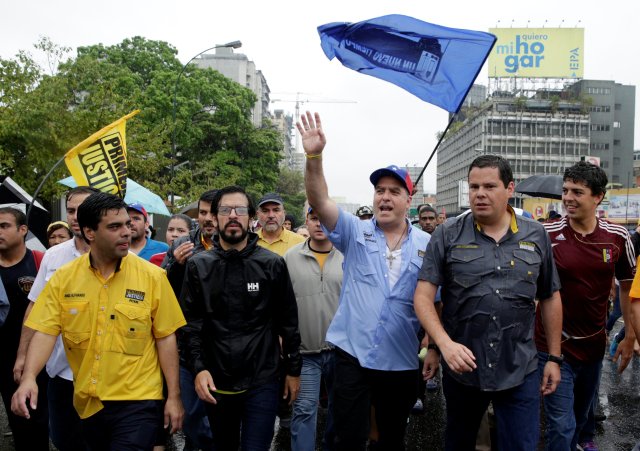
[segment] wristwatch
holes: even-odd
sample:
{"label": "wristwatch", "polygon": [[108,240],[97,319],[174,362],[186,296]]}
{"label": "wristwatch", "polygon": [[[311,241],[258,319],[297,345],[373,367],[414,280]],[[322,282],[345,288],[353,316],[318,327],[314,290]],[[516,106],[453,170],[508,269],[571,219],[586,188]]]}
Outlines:
{"label": "wristwatch", "polygon": [[550,354],[548,356],[548,361],[551,362],[561,365],[564,361],[564,355],[557,356]]}

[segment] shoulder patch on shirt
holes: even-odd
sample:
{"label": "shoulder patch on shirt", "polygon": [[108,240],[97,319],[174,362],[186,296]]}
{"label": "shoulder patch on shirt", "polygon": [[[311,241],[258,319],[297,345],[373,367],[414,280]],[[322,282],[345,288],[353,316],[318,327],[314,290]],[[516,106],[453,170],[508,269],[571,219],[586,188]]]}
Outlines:
{"label": "shoulder patch on shirt", "polygon": [[129,289],[127,289],[125,294],[125,298],[127,298],[132,302],[137,303],[141,301],[144,301],[145,293],[145,292]]}
{"label": "shoulder patch on shirt", "polygon": [[535,250],[535,244],[531,242],[523,241],[519,241],[519,248],[522,249],[534,252]]}

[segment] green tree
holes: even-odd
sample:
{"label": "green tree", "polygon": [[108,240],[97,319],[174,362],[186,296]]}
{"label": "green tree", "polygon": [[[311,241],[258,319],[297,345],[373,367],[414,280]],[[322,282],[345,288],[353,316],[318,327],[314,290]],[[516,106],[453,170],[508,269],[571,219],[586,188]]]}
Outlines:
{"label": "green tree", "polygon": [[[257,97],[249,90],[212,70],[202,70],[191,65],[183,72],[176,94],[176,121],[173,121],[174,86],[182,67],[174,47],[165,42],[135,37],[113,46],[95,45],[78,48],[76,56],[62,61],[68,50],[43,37],[35,49],[45,53],[50,74],[37,65],[29,54],[22,52],[12,59],[0,60],[0,167],[4,174],[12,176],[32,193],[45,174],[66,151],[99,129],[135,109],[142,112],[127,123],[128,175],[166,198],[170,192],[180,196],[185,204],[197,198],[205,190],[234,183],[242,185],[254,195],[274,189],[279,178],[278,164],[281,139],[278,132],[268,124],[257,129],[251,125],[250,114]],[[68,174],[63,164],[43,189],[44,198],[61,191],[54,181]],[[172,152],[172,141],[174,127],[177,152]]]}
{"label": "green tree", "polygon": [[304,187],[304,177],[301,172],[292,170],[285,167],[281,167],[280,172],[280,176],[276,186],[276,191],[281,194],[285,203],[285,208],[288,214],[292,214],[296,219],[298,225],[304,223],[305,219],[304,205],[306,200],[306,195]]}

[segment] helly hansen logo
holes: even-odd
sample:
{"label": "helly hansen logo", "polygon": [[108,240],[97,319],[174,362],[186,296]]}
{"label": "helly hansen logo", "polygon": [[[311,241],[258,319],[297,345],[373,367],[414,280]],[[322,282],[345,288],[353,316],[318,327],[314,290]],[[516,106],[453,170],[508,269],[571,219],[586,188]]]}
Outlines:
{"label": "helly hansen logo", "polygon": [[247,283],[247,288],[248,292],[258,292],[259,290],[259,283],[255,282],[256,283]]}

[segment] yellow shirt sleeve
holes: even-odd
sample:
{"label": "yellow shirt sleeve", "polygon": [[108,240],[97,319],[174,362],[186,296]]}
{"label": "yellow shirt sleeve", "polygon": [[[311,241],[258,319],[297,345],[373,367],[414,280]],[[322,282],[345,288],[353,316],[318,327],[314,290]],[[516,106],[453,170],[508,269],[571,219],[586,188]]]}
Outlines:
{"label": "yellow shirt sleeve", "polygon": [[58,281],[57,272],[48,282],[38,297],[25,323],[27,327],[47,334],[56,336],[60,334],[61,330],[61,325],[60,321],[61,315],[61,305],[58,299],[59,286]]}

